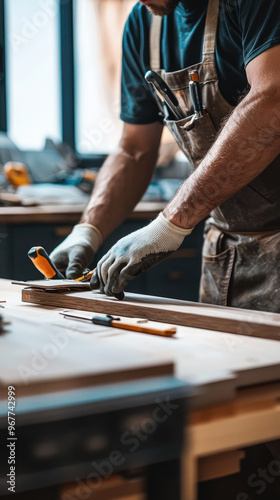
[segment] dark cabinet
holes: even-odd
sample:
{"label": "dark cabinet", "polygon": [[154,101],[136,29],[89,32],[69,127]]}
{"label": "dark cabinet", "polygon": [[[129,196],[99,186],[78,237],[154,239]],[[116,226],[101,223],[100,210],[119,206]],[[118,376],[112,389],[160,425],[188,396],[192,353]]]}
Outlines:
{"label": "dark cabinet", "polygon": [[[203,223],[200,223],[194,230],[192,234],[186,238],[180,249],[165,261],[137,277],[128,285],[127,290],[136,293],[155,295],[194,301],[198,300],[198,295],[201,265],[201,251],[203,235]],[[27,256],[28,250],[33,246],[43,246],[49,254],[71,231],[71,226],[60,224],[33,224],[14,224],[0,225],[0,277],[9,279],[20,280],[40,279],[39,273]],[[114,243],[127,234],[140,228],[147,224],[147,220],[128,220],[115,231],[107,239],[99,250],[92,266],[105,254]]]}

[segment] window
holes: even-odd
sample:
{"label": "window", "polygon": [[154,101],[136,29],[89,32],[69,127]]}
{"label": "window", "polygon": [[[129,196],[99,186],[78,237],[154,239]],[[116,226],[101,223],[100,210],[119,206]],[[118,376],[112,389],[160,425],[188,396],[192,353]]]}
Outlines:
{"label": "window", "polygon": [[[137,0],[0,0],[0,131],[4,129],[20,149],[36,150],[43,148],[46,137],[50,137],[55,141],[64,141],[74,148],[85,161],[85,165],[90,161],[91,165],[100,166],[105,156],[114,150],[120,138],[123,126],[120,120],[120,88],[122,37],[125,21]],[[6,56],[6,61],[1,56],[1,49]],[[2,50],[5,41],[6,49]],[[4,84],[5,79],[7,92]]]}
{"label": "window", "polygon": [[57,141],[61,141],[61,106],[60,91],[61,87],[60,62],[59,0],[5,0],[6,53],[7,107],[8,135],[22,149],[42,149],[47,136]]}
{"label": "window", "polygon": [[75,88],[76,100],[75,105],[76,127],[76,148],[79,154],[109,153],[115,148],[120,138],[122,128],[122,124],[119,118],[120,110],[120,88],[121,66],[122,35],[125,22],[136,0],[74,0],[74,39],[75,71]]}

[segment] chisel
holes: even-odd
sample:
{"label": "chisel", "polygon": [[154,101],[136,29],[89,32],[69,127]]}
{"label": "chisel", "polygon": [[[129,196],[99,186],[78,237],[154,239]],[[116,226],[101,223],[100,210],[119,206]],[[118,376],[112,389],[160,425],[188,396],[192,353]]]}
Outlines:
{"label": "chisel", "polygon": [[102,316],[89,316],[85,314],[68,312],[68,311],[59,312],[66,318],[69,318],[92,322],[93,324],[121,329],[129,330],[137,332],[163,336],[168,337],[174,336],[177,330],[175,326],[163,323],[153,322],[143,319],[125,318],[115,317],[110,315]]}

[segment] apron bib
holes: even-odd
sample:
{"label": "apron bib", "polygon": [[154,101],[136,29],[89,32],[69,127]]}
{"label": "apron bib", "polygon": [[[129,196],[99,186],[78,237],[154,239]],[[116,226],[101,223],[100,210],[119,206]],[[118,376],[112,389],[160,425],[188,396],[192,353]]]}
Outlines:
{"label": "apron bib", "polygon": [[[200,301],[222,305],[280,312],[280,296],[279,292],[280,272],[279,258],[280,254],[280,157],[277,157],[258,177],[228,200],[212,211],[211,216],[206,225],[200,293]],[[185,69],[170,73],[160,68],[162,17],[153,15],[150,36],[150,66],[169,86],[176,96],[182,109],[186,114],[186,118],[177,121],[165,119],[164,122],[191,165],[195,169],[211,147],[222,124],[233,108],[223,97],[220,91],[215,59],[216,38],[219,15],[219,0],[209,0],[205,26],[202,56],[202,61]],[[207,114],[195,120],[190,131],[187,126],[194,111],[189,89],[190,73],[194,70],[198,71],[203,104],[207,109]],[[234,172],[229,165],[227,174],[234,183]],[[216,189],[221,189],[217,183]],[[157,102],[162,113],[161,105]]]}

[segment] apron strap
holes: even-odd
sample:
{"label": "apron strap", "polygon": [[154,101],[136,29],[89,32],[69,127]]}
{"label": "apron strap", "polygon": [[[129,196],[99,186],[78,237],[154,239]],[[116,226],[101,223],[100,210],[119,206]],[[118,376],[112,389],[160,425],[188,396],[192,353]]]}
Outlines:
{"label": "apron strap", "polygon": [[[214,60],[215,56],[215,52],[217,29],[219,17],[219,0],[209,0],[206,19],[202,55],[202,62],[210,59]],[[160,61],[161,63],[161,35],[162,17],[158,16],[152,15],[150,34],[150,68],[155,71],[160,70],[161,66]]]}
{"label": "apron strap", "polygon": [[205,27],[203,48],[202,55],[202,62],[210,59],[214,59],[215,55],[216,38],[217,30],[219,15],[219,0],[209,0],[206,20]]}
{"label": "apron strap", "polygon": [[150,66],[151,70],[155,71],[160,70],[161,66],[160,62],[161,60],[160,54],[161,42],[161,35],[162,17],[158,16],[152,15],[152,18],[150,32]]}

